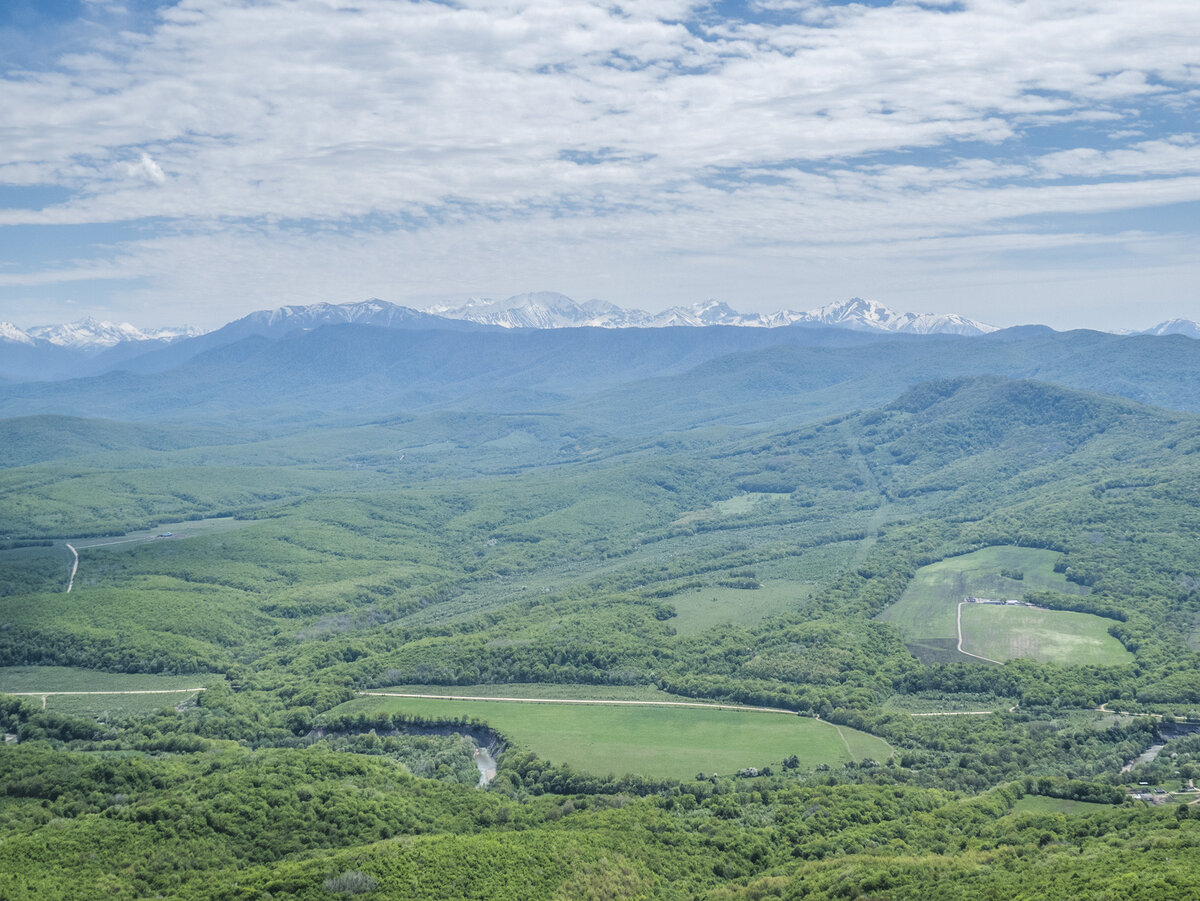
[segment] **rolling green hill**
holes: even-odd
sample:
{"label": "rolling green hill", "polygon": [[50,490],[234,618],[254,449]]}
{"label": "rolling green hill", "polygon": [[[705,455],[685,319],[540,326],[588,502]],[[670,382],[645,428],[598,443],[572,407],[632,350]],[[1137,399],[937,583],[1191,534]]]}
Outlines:
{"label": "rolling green hill", "polygon": [[[1151,780],[1176,793],[1200,773],[1200,739],[1155,717],[1200,718],[1200,656],[1187,644],[1200,620],[1199,424],[1191,343],[1026,331],[971,341],[798,338],[784,347],[742,334],[680,335],[655,349],[652,335],[365,335],[352,328],[227,346],[153,379],[123,373],[65,386],[2,386],[5,410],[93,404],[92,416],[129,404],[128,422],[40,416],[0,421],[7,458],[0,476],[0,684],[38,693],[71,682],[207,688],[181,703],[60,706],[0,697],[6,743],[0,768],[0,894],[15,897],[325,897],[373,881],[383,897],[723,897],[911,895],[935,875],[949,896],[969,897],[985,867],[991,888],[1055,896],[1087,866],[1088,890],[1130,895],[1128,882],[1095,866],[1106,855],[1136,881],[1169,893],[1194,861],[1194,805],[1125,803],[1127,785]],[[788,709],[762,732],[660,712],[546,706],[499,713],[478,701],[367,702],[357,692],[398,685],[475,691],[518,683],[532,697],[682,699]],[[948,653],[958,641],[957,605],[964,593],[1023,597],[1038,609],[976,606],[964,615],[964,650],[999,664]],[[476,790],[475,742],[500,755],[495,781]],[[1036,373],[1060,384],[1007,378]],[[1135,763],[1156,742],[1165,753]]]}

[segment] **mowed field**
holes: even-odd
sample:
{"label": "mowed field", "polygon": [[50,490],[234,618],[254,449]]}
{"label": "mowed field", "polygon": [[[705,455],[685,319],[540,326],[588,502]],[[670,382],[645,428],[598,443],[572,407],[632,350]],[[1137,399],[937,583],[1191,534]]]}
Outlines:
{"label": "mowed field", "polygon": [[667,693],[653,686],[641,685],[599,685],[568,683],[490,683],[471,685],[443,685],[417,684],[390,686],[371,690],[386,693],[396,693],[461,697],[501,697],[522,699],[607,700],[631,700],[696,703],[695,698]]}
{"label": "mowed field", "polygon": [[1112,805],[1092,802],[1053,798],[1041,796],[1025,795],[1013,805],[1012,811],[1039,814],[1052,814],[1057,813],[1082,815],[1091,814],[1113,809]]}
{"label": "mowed field", "polygon": [[[898,601],[880,614],[879,619],[896,625],[907,639],[957,639],[956,613],[958,603],[968,596],[996,599],[1020,599],[1026,591],[1051,590],[1063,593],[1086,593],[1087,589],[1068,582],[1064,575],[1053,571],[1054,564],[1061,555],[1053,551],[1005,546],[998,546],[951,558],[920,568]],[[1024,578],[1017,579],[1004,576],[1001,572],[1020,573]]]}
{"label": "mowed field", "polygon": [[[1069,582],[1052,568],[1060,555],[1052,551],[1013,547],[994,547],[940,561],[919,569],[899,600],[878,616],[881,620],[895,624],[910,643],[939,642],[953,648],[958,638],[958,604],[969,596],[1000,600],[1021,598],[1026,591],[1051,590],[1062,593],[1084,594],[1088,589]],[[1133,658],[1107,631],[1111,621],[1091,614],[987,604],[963,604],[962,611],[963,651],[999,662],[1021,657],[1062,664],[1095,665],[1121,665]]]}
{"label": "mowed field", "polygon": [[962,607],[963,649],[969,653],[1001,661],[1022,657],[1031,658],[1041,661],[1082,665],[1119,665],[1132,662],[1133,656],[1107,630],[1111,620],[1084,613],[1045,610],[1018,606],[1014,607],[970,604]]}
{"label": "mowed field", "polygon": [[189,701],[197,695],[196,689],[224,678],[219,675],[189,675],[175,676],[111,673],[75,667],[37,666],[0,667],[0,693],[27,695],[30,702],[40,706],[44,696],[46,709],[65,714],[106,718],[111,716],[147,713]]}
{"label": "mowed field", "polygon": [[355,700],[335,709],[334,713],[383,711],[434,717],[465,717],[483,720],[514,743],[553,763],[566,763],[581,771],[602,775],[639,774],[652,777],[688,779],[699,772],[729,774],[746,767],[778,766],[785,758],[795,754],[806,769],[823,763],[835,766],[869,757],[882,762],[892,754],[889,744],[874,736],[807,717],[750,711],[652,706],[591,705],[372,697]]}

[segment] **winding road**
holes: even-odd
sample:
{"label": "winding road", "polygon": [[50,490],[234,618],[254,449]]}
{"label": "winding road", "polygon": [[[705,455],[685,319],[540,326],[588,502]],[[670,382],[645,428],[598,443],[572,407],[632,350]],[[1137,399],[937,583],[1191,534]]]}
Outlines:
{"label": "winding road", "polygon": [[76,575],[79,563],[79,554],[75,547],[69,543],[65,545],[72,553],[74,558],[67,588],[66,589],[66,593],[70,593],[72,589],[74,579]]}

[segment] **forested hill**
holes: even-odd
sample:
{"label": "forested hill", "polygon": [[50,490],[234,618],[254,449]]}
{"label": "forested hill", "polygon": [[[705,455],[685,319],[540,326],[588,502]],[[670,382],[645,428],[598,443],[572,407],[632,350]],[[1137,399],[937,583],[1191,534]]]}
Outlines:
{"label": "forested hill", "polygon": [[236,341],[164,373],[0,386],[0,689],[0,861],[0,897],[25,898],[812,898],[1189,898],[1200,863],[1200,555],[1200,422],[1195,341],[1020,329],[979,338],[888,338],[802,329],[409,333],[347,326]]}
{"label": "forested hill", "polygon": [[1173,409],[1200,410],[1200,343],[1180,336],[1124,337],[1094,332],[1055,333],[1044,329],[1014,329],[976,338],[940,336],[878,336],[843,330],[794,327],[768,330],[725,327],[627,330],[573,329],[459,333],[340,325],[273,337],[253,336],[209,350],[168,371],[141,375],[125,372],[63,382],[0,385],[0,413],[9,416],[51,413],[124,419],[209,419],[242,411],[279,422],[336,411],[353,417],[452,408],[501,412],[556,410],[592,417],[610,427],[683,428],[712,421],[762,421],[774,418],[782,402],[808,418],[885,405],[904,387],[937,378],[987,374],[1034,379],[1113,394]]}

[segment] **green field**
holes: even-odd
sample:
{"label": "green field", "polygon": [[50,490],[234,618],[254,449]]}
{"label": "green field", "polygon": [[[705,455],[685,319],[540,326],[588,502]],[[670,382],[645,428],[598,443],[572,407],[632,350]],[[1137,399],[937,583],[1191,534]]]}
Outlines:
{"label": "green field", "polygon": [[1113,810],[1113,805],[1084,801],[1062,799],[1031,795],[1025,795],[1014,804],[1012,810],[1018,813],[1032,813],[1043,814],[1052,813],[1075,814],[1088,814]]}
{"label": "green field", "polygon": [[[26,694],[32,703],[40,706],[45,698],[45,709],[58,713],[106,719],[113,716],[149,713],[165,707],[174,707],[195,697],[195,692],[187,693],[175,690],[199,688],[224,678],[212,675],[190,675],[174,676],[114,673],[75,667],[33,666],[0,667],[0,693]],[[139,694],[123,694],[123,692],[145,692],[149,691],[171,693]]]}
{"label": "green field", "polygon": [[692,635],[718,625],[730,624],[752,626],[773,615],[794,612],[811,597],[814,586],[808,583],[777,581],[764,583],[760,589],[736,589],[716,586],[684,592],[671,597],[668,602],[676,609],[676,617],[670,620],[679,635]]}
{"label": "green field", "polygon": [[459,685],[440,685],[420,684],[400,685],[376,689],[372,691],[467,697],[551,698],[558,699],[599,699],[686,702],[693,703],[695,699],[665,692],[653,686],[640,685],[616,686],[581,684],[527,683],[501,683],[495,684]]}
{"label": "green field", "polygon": [[1111,620],[1085,613],[1046,610],[1020,606],[979,605],[971,604],[962,607],[963,649],[969,653],[1000,661],[1022,657],[1032,658],[1042,662],[1081,665],[1119,665],[1131,662],[1134,658],[1107,630]]}
{"label": "green field", "polygon": [[[967,596],[1001,599],[1020,599],[1026,591],[1049,590],[1065,593],[1086,593],[1087,589],[1068,582],[1064,575],[1054,572],[1053,568],[1060,555],[1053,551],[1005,546],[997,546],[946,559],[919,569],[897,602],[882,612],[878,618],[895,625],[909,641],[957,639],[956,606]],[[1002,571],[1022,573],[1020,580],[1001,575]]]}
{"label": "green field", "polygon": [[120,535],[110,536],[67,539],[77,550],[91,549],[132,542],[178,540],[243,528],[252,524],[254,520],[240,520],[230,516],[164,523],[152,528],[128,532]]}
{"label": "green field", "polygon": [[778,765],[784,758],[795,754],[804,768],[824,763],[833,766],[869,757],[882,762],[892,753],[885,741],[847,727],[838,727],[812,718],[746,711],[688,708],[454,701],[373,697],[354,701],[335,709],[334,713],[381,711],[439,717],[467,716],[485,721],[516,744],[536,752],[542,758],[600,775],[633,773],[662,778],[689,778],[698,772],[730,774],[744,767]]}

